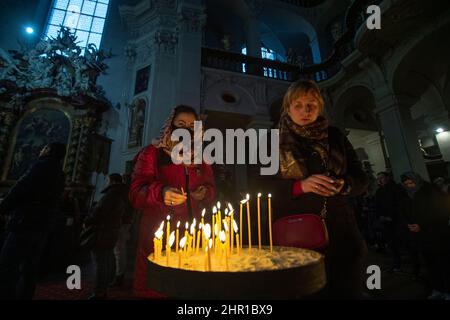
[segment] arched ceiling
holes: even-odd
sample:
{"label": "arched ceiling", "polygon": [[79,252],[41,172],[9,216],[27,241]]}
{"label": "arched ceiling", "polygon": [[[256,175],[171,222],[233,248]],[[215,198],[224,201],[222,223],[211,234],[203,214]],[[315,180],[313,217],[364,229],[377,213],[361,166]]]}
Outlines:
{"label": "arched ceiling", "polygon": [[401,95],[407,95],[412,97],[419,98],[432,83],[437,83],[438,79],[441,79],[450,68],[450,41],[446,40],[450,32],[450,23],[432,33],[426,37],[411,50],[403,58],[396,68],[393,79],[393,88],[395,93]]}
{"label": "arched ceiling", "polygon": [[372,111],[375,109],[375,101],[372,93],[368,88],[361,86],[356,86],[350,88],[340,96],[334,106],[330,108],[335,108],[334,112],[346,128],[359,129],[375,131],[377,130],[377,125]]}

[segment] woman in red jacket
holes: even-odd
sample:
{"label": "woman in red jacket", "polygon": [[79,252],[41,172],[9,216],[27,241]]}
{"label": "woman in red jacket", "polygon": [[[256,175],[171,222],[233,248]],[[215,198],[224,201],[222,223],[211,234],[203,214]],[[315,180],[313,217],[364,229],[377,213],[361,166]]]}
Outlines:
{"label": "woman in red jacket", "polygon": [[148,289],[147,282],[147,257],[153,250],[153,236],[162,221],[166,219],[168,214],[172,215],[171,220],[174,226],[179,220],[184,227],[186,221],[191,222],[194,217],[198,222],[201,218],[201,209],[206,208],[211,208],[215,194],[214,179],[211,166],[207,164],[194,165],[174,164],[171,159],[171,151],[178,142],[171,140],[172,131],[179,128],[189,129],[193,138],[194,121],[198,120],[198,116],[195,110],[189,106],[179,105],[172,112],[162,130],[160,138],[142,150],[137,157],[129,193],[129,198],[134,208],[142,210],[143,214],[140,223],[139,240],[137,252],[134,282],[134,291],[136,296],[143,297],[156,297],[155,293]]}

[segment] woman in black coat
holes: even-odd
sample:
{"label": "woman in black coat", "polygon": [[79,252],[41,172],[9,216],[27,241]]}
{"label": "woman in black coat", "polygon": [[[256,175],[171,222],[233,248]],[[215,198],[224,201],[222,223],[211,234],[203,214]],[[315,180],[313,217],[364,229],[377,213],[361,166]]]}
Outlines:
{"label": "woman in black coat", "polygon": [[285,95],[283,103],[283,113],[279,122],[280,136],[280,184],[274,194],[274,204],[278,217],[304,213],[324,214],[329,236],[329,245],[326,251],[327,279],[326,297],[347,298],[360,298],[362,291],[362,260],[367,250],[363,239],[359,231],[352,208],[348,201],[349,196],[361,195],[368,187],[368,179],[352,146],[346,137],[336,128],[329,126],[327,120],[320,115],[324,107],[324,101],[316,84],[311,81],[299,81],[292,84]]}
{"label": "woman in black coat", "polygon": [[429,298],[434,299],[450,299],[450,212],[449,199],[448,195],[444,195],[436,188],[431,184],[425,181],[416,172],[405,172],[401,177],[402,184],[406,189],[411,200],[409,216],[408,217],[408,227],[410,232],[418,237],[419,245],[426,263],[429,275],[429,280],[433,291]]}

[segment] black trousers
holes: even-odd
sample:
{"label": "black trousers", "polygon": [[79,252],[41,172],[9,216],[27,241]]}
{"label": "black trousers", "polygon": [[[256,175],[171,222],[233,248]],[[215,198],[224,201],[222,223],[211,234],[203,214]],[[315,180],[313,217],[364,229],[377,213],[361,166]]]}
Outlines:
{"label": "black trousers", "polygon": [[96,295],[103,295],[107,293],[108,287],[114,279],[115,275],[115,264],[114,247],[109,249],[94,249],[92,252],[92,256],[94,261],[96,274],[94,291]]}
{"label": "black trousers", "polygon": [[450,294],[450,250],[442,251],[434,251],[424,249],[423,252],[424,259],[428,269],[430,285],[433,289],[437,290],[444,293]]}
{"label": "black trousers", "polygon": [[364,240],[359,230],[354,213],[348,206],[344,205],[329,208],[326,220],[329,236],[329,246],[325,254],[325,258],[327,269],[327,283],[326,294],[328,298],[335,299],[358,299],[362,298],[364,288],[365,260],[367,256],[367,248]]}

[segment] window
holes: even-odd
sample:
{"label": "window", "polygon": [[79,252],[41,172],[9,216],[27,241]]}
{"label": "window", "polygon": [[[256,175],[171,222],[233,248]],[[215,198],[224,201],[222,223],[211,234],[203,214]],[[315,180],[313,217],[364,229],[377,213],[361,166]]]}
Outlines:
{"label": "window", "polygon": [[46,37],[56,37],[61,25],[65,26],[75,31],[75,35],[77,36],[78,45],[85,49],[88,44],[92,43],[98,48],[100,47],[105,21],[107,15],[109,0],[54,0],[45,34]]}
{"label": "window", "polygon": [[[279,61],[286,62],[286,59],[282,56],[278,54],[274,51],[270,49],[263,47],[261,47],[261,57],[264,59],[272,60],[274,61],[278,60]],[[274,78],[278,78],[282,79],[287,80],[287,76],[286,71],[277,70],[269,67],[263,67],[263,73],[265,77]],[[242,62],[242,72],[246,74],[246,64]],[[243,47],[241,51],[242,54],[247,55],[247,48]]]}

